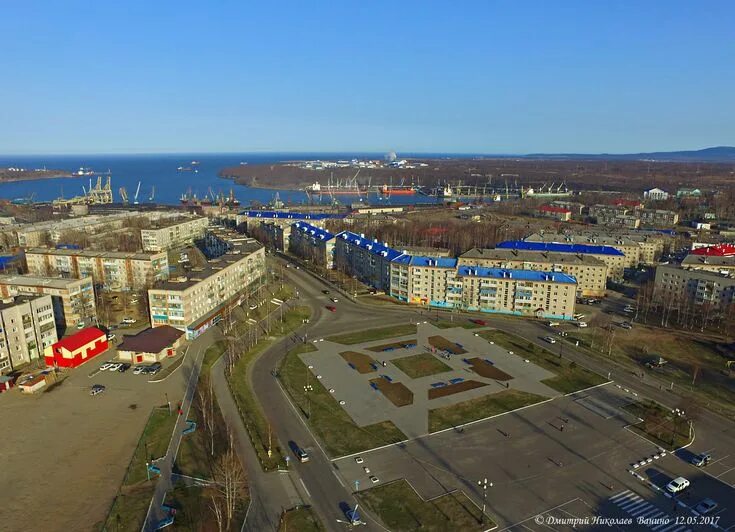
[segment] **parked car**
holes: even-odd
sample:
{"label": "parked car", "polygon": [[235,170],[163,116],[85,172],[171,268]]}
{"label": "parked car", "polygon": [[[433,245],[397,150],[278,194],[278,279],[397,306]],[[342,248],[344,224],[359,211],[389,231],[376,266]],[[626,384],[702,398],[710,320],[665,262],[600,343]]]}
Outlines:
{"label": "parked car", "polygon": [[116,337],[117,336],[113,333],[108,333],[107,336],[108,341],[113,341]]}
{"label": "parked car", "polygon": [[112,362],[106,362],[99,367],[99,371],[105,371],[109,369],[114,363]]}
{"label": "parked car", "polygon": [[693,457],[691,461],[692,464],[698,467],[703,467],[709,464],[712,460],[712,456],[708,453],[702,453]]}
{"label": "parked car", "polygon": [[127,363],[121,363],[120,366],[117,371],[123,373],[127,371],[131,366],[131,364]]}
{"label": "parked car", "polygon": [[109,371],[118,371],[122,365],[121,363],[113,363],[106,369]]}
{"label": "parked car", "polygon": [[338,302],[338,298],[334,297],[330,298],[331,301],[335,303],[336,303]]}
{"label": "parked car", "polygon": [[579,328],[584,328],[588,327],[588,324],[586,322],[580,321],[576,323]]}
{"label": "parked car", "polygon": [[548,336],[543,338],[545,341],[551,344],[555,344],[556,343],[556,339],[550,336]]}
{"label": "parked car", "polygon": [[147,368],[147,366],[141,365],[137,366],[133,369],[133,374],[137,375],[140,374],[144,374],[144,373]]}
{"label": "parked car", "polygon": [[332,305],[327,305],[326,308],[327,309],[332,312],[336,312],[336,307]]}
{"label": "parked car", "polygon": [[126,324],[135,324],[136,322],[136,320],[132,318],[128,317],[124,317],[121,322],[121,323]]}
{"label": "parked car", "polygon": [[105,391],[106,387],[104,385],[96,384],[94,385],[93,385],[90,391],[90,395],[93,396],[97,395]]}
{"label": "parked car", "polygon": [[558,327],[560,325],[559,322],[553,321],[549,321],[548,324],[549,327]]}
{"label": "parked car", "polygon": [[365,466],[364,468],[363,466],[363,469],[364,473],[369,475],[371,472],[369,468]]}
{"label": "parked car", "polygon": [[678,493],[684,490],[690,486],[690,482],[686,478],[682,477],[678,477],[669,482],[666,486],[666,490],[673,494]]}
{"label": "parked car", "polygon": [[84,322],[81,321],[77,323],[76,328],[80,330],[85,328],[85,326]]}
{"label": "parked car", "polygon": [[697,513],[701,515],[707,514],[711,512],[719,506],[714,500],[708,498],[703,500],[694,508]]}

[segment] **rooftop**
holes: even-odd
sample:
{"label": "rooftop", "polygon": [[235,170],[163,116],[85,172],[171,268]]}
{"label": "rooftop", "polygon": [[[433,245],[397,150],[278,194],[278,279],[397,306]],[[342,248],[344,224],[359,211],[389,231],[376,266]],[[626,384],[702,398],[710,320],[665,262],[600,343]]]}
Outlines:
{"label": "rooftop", "polygon": [[33,248],[26,250],[26,255],[38,254],[43,255],[66,256],[76,256],[97,258],[144,260],[151,260],[155,257],[166,256],[166,252],[147,253],[123,252],[91,250],[69,249]]}
{"label": "rooftop", "polygon": [[353,233],[349,231],[343,231],[336,235],[337,237],[361,248],[371,253],[385,258],[389,261],[393,261],[402,256],[408,256],[390,247],[386,243],[382,243],[375,239],[371,239],[364,236],[364,235]]}
{"label": "rooftop", "polygon": [[470,266],[460,266],[458,269],[458,276],[472,276],[494,278],[522,280],[523,281],[552,282],[568,284],[577,284],[576,279],[572,276],[563,273],[555,272],[547,272],[517,269],[489,268]]}
{"label": "rooftop", "polygon": [[292,228],[297,230],[303,233],[306,233],[316,239],[324,241],[328,241],[334,238],[336,236],[334,234],[326,230],[312,225],[306,222],[300,221],[292,224]]}
{"label": "rooftop", "polygon": [[58,341],[54,346],[62,347],[72,352],[91,342],[96,340],[101,337],[106,338],[106,334],[102,331],[94,327],[90,327],[81,330],[74,334]]}
{"label": "rooftop", "polygon": [[454,258],[444,257],[411,256],[409,263],[413,266],[435,267],[440,268],[455,268],[457,265],[457,259]]}
{"label": "rooftop", "polygon": [[563,213],[567,214],[571,214],[571,211],[569,209],[562,207],[550,205],[544,205],[539,208],[540,211],[544,212]]}
{"label": "rooftop", "polygon": [[682,266],[688,266],[695,267],[700,265],[721,266],[735,268],[735,255],[704,255],[691,253],[684,258],[682,262]]}
{"label": "rooftop", "polygon": [[41,277],[25,275],[0,275],[0,285],[30,286],[41,287],[46,287],[58,289],[66,289],[70,285],[82,282],[92,282],[92,278],[80,279],[76,279],[52,277]]}
{"label": "rooftop", "polygon": [[202,220],[207,220],[207,218],[203,216],[182,216],[177,218],[167,218],[161,219],[151,222],[150,227],[142,229],[143,231],[148,230],[158,230],[179,225],[186,223]]}
{"label": "rooftop", "polygon": [[344,218],[346,216],[341,214],[317,213],[306,213],[279,211],[253,210],[248,210],[243,212],[247,216],[253,218],[293,219],[296,220],[313,220],[336,219]]}
{"label": "rooftop", "polygon": [[159,353],[164,349],[170,346],[184,334],[182,331],[168,325],[164,325],[158,327],[145,329],[134,335],[124,336],[122,341],[118,347],[118,351],[128,351],[140,353]]}
{"label": "rooftop", "polygon": [[598,245],[574,244],[570,244],[551,242],[508,241],[498,243],[497,248],[526,250],[533,251],[544,251],[566,253],[590,254],[616,256],[624,256],[624,253],[610,246]]}
{"label": "rooftop", "polygon": [[50,297],[43,294],[39,294],[37,295],[21,295],[10,297],[0,300],[0,310],[4,310],[21,304],[29,302],[40,297]]}
{"label": "rooftop", "polygon": [[539,242],[562,243],[581,244],[604,245],[619,245],[636,246],[635,242],[623,235],[606,234],[598,233],[588,233],[584,234],[574,233],[535,233],[525,238],[525,242]]}
{"label": "rooftop", "polygon": [[719,244],[706,247],[699,248],[692,251],[691,255],[705,256],[710,257],[718,257],[735,256],[735,245],[726,243],[724,244]]}
{"label": "rooftop", "polygon": [[595,266],[604,266],[605,263],[589,255],[540,251],[532,251],[515,249],[491,248],[473,248],[460,256],[460,258],[475,259],[504,260],[522,260],[526,262],[551,263],[560,264],[575,264]]}

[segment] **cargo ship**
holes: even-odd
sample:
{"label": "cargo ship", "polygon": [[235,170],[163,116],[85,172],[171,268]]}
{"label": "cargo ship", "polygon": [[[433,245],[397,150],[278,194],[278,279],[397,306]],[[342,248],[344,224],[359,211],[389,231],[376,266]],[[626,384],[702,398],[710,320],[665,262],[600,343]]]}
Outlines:
{"label": "cargo ship", "polygon": [[322,185],[318,182],[316,182],[304,188],[307,194],[322,195],[358,195],[366,194],[367,190],[356,183],[343,185],[341,183]]}
{"label": "cargo ship", "polygon": [[416,187],[412,186],[396,186],[384,184],[380,187],[379,192],[380,194],[385,196],[400,195],[415,195],[417,191]]}

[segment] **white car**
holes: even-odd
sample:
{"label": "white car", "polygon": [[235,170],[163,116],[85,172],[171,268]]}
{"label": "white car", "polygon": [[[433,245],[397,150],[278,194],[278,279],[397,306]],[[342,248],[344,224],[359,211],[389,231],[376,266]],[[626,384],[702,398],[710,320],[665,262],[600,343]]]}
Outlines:
{"label": "white car", "polygon": [[136,366],[133,371],[133,374],[138,375],[144,372],[145,371],[147,366]]}
{"label": "white car", "polygon": [[684,490],[690,486],[690,482],[686,478],[682,477],[678,477],[669,482],[666,486],[666,490],[673,494],[678,493]]}
{"label": "white car", "polygon": [[579,328],[585,328],[589,325],[585,322],[581,321],[576,323]]}
{"label": "white car", "polygon": [[122,367],[122,363],[113,363],[106,369],[109,371],[117,371]]}
{"label": "white car", "polygon": [[549,327],[556,327],[560,325],[559,322],[553,321],[549,321],[548,324]]}
{"label": "white car", "polygon": [[107,337],[108,341],[111,341],[115,339],[116,337],[117,336],[113,333],[108,333]]}
{"label": "white car", "polygon": [[355,458],[355,462],[358,464],[362,464],[364,461],[362,457],[359,456]]}
{"label": "white car", "polygon": [[99,367],[99,371],[105,371],[109,369],[113,364],[112,362],[106,362]]}
{"label": "white car", "polygon": [[334,297],[333,297],[329,299],[331,300],[331,301],[335,303],[338,302],[338,298]]}
{"label": "white car", "polygon": [[550,336],[546,336],[548,337],[544,337],[544,340],[549,343],[551,344],[555,344],[556,343],[556,339]]}
{"label": "white car", "polygon": [[136,320],[132,318],[128,317],[126,317],[122,319],[122,323],[125,324],[135,324],[136,322]]}
{"label": "white car", "polygon": [[369,468],[367,467],[363,467],[363,469],[364,473],[369,475],[371,472]]}

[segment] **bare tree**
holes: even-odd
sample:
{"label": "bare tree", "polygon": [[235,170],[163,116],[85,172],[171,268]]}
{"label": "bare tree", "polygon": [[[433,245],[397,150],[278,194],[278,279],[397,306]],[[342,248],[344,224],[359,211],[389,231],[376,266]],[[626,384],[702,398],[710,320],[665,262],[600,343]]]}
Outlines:
{"label": "bare tree", "polygon": [[230,445],[227,451],[218,458],[214,471],[214,480],[213,487],[217,494],[213,496],[213,505],[217,506],[215,502],[215,498],[219,497],[222,501],[225,525],[225,529],[229,530],[236,512],[244,497],[246,486],[246,478],[245,473],[239,460],[234,451],[232,437],[230,434]]}

